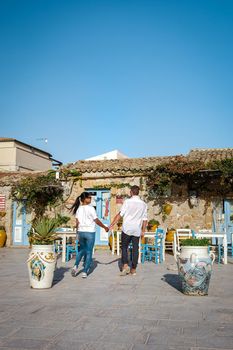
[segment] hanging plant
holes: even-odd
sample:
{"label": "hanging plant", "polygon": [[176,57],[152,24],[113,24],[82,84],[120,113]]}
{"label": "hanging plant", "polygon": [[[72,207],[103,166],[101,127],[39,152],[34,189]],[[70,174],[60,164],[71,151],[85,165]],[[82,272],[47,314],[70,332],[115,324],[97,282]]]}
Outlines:
{"label": "hanging plant", "polygon": [[54,174],[49,172],[49,174],[30,177],[26,177],[14,184],[11,191],[11,195],[12,199],[18,202],[26,202],[26,207],[28,211],[34,212],[36,218],[42,217],[48,207],[55,206],[58,202],[62,200],[63,189],[60,181],[55,179]]}
{"label": "hanging plant", "polygon": [[197,191],[198,189],[199,196],[203,195],[214,195],[223,196],[233,191],[233,159],[228,159],[220,161],[214,161],[207,163],[207,164],[201,161],[189,161],[185,160],[181,157],[177,157],[176,160],[166,164],[162,164],[156,167],[148,176],[146,180],[146,183],[148,191],[148,200],[157,200],[157,198],[167,198],[172,196],[172,189],[174,184],[187,186],[189,190]]}
{"label": "hanging plant", "polygon": [[163,206],[163,213],[167,215],[171,215],[170,214],[172,210],[172,205],[167,203]]}

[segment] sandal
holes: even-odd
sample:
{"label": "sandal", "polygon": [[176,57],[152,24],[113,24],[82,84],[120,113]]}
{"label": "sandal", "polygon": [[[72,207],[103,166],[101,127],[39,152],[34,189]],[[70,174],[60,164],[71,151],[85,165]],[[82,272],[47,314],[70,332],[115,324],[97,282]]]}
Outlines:
{"label": "sandal", "polygon": [[130,268],[128,265],[128,267],[124,269],[120,272],[120,276],[125,276],[129,274],[130,272]]}

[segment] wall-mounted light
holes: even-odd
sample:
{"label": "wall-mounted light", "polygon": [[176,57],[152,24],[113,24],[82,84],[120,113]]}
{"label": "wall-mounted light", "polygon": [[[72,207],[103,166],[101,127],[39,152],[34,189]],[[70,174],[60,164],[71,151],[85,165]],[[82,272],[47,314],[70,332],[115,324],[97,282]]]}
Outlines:
{"label": "wall-mounted light", "polygon": [[198,201],[197,192],[195,191],[190,191],[189,194],[189,202],[192,207],[194,207],[198,206]]}

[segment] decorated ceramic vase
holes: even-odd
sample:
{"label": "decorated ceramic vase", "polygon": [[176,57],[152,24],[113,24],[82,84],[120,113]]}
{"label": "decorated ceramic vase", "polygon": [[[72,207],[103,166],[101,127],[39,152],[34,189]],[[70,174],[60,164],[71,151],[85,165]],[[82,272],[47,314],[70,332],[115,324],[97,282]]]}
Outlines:
{"label": "decorated ceramic vase", "polygon": [[4,247],[6,240],[7,237],[6,232],[4,228],[0,228],[0,248]]}
{"label": "decorated ceramic vase", "polygon": [[177,253],[176,258],[178,267],[178,271],[182,284],[182,292],[187,295],[208,295],[208,291],[212,270],[212,266],[216,256],[212,253],[208,253],[208,246],[183,246],[180,253]]}
{"label": "decorated ceramic vase", "polygon": [[56,256],[54,250],[54,245],[33,245],[27,261],[28,269],[29,273],[30,285],[33,288],[39,289],[50,288],[52,285],[55,267],[56,265]]}

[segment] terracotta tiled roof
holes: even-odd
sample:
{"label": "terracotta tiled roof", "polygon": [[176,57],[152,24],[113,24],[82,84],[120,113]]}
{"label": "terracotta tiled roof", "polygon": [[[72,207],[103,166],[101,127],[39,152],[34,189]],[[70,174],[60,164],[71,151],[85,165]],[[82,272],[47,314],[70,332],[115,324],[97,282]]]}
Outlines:
{"label": "terracotta tiled roof", "polygon": [[1,170],[0,168],[0,186],[9,186],[13,183],[23,178],[24,177],[34,177],[38,175],[48,174],[46,173],[48,172],[36,171],[29,172],[17,171],[9,171]]}
{"label": "terracotta tiled roof", "polygon": [[215,160],[221,160],[233,158],[233,148],[224,148],[222,149],[195,149],[191,150],[187,156],[187,159],[192,160],[200,160],[206,162],[212,161]]}
{"label": "terracotta tiled roof", "polygon": [[159,157],[137,158],[133,158],[113,160],[89,161],[79,161],[74,164],[71,164],[67,167],[70,169],[76,169],[82,172],[101,172],[124,171],[128,171],[132,170],[137,171],[147,170],[155,168],[157,165],[171,161],[174,161],[179,158],[184,156],[175,157],[172,156],[168,157]]}
{"label": "terracotta tiled roof", "polygon": [[70,169],[75,169],[81,172],[93,173],[98,172],[116,172],[121,171],[125,172],[130,171],[140,172],[147,171],[154,168],[160,164],[164,164],[172,162],[189,161],[199,160],[200,161],[207,162],[215,160],[221,160],[229,158],[233,158],[233,148],[229,148],[225,149],[194,149],[190,151],[187,155],[182,155],[162,157],[133,158],[113,160],[91,161],[78,161],[75,163],[63,167]]}

